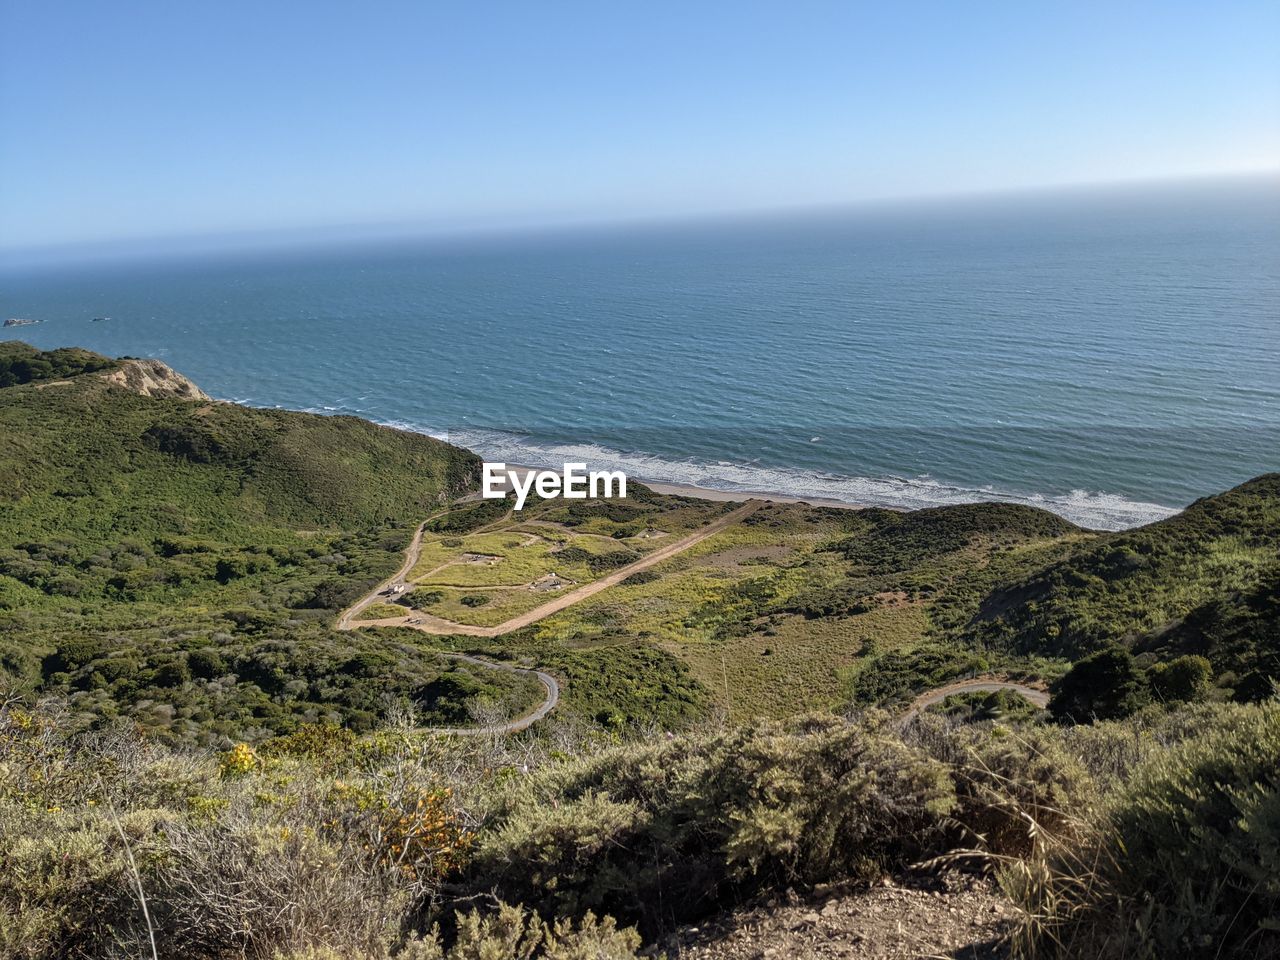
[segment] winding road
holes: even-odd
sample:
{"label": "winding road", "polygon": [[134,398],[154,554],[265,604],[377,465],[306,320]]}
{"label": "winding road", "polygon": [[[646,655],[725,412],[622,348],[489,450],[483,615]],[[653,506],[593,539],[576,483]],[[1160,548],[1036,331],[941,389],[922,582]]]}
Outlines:
{"label": "winding road", "polygon": [[924,692],[914,698],[900,721],[903,726],[907,725],[929,707],[940,702],[953,695],[975,692],[997,692],[1003,690],[1019,694],[1038,708],[1043,709],[1048,706],[1049,694],[1046,690],[1020,683],[993,678],[975,678],[970,680],[953,682]]}
{"label": "winding road", "polygon": [[[750,501],[738,509],[606,576],[579,587],[534,609],[495,626],[485,627],[457,623],[418,612],[401,617],[359,621],[353,619],[374,603],[389,600],[395,587],[408,587],[407,578],[419,559],[427,524],[449,512],[444,510],[431,515],[418,526],[405,552],[405,559],[398,570],[363,597],[341,612],[335,625],[338,630],[353,630],[365,627],[407,627],[435,635],[465,635],[481,637],[497,637],[529,625],[592,596],[632,575],[673,557],[753,513],[763,505],[761,501]],[[548,715],[558,702],[560,693],[559,681],[546,672],[492,661],[468,654],[440,652],[440,656],[488,668],[534,676],[547,691],[544,700],[529,713],[503,724],[472,727],[427,728],[425,732],[470,736],[507,734],[521,731]]]}
{"label": "winding road", "polygon": [[552,676],[539,670],[523,668],[479,658],[468,654],[450,653],[441,653],[440,656],[487,668],[534,676],[544,686],[546,693],[544,700],[530,712],[514,720],[501,724],[471,727],[449,727],[423,728],[423,732],[467,736],[499,735],[515,733],[523,730],[547,716],[558,703],[560,692],[559,682]]}
{"label": "winding road", "polygon": [[[615,585],[635,573],[650,568],[681,553],[758,510],[763,502],[753,500],[686,536],[667,545],[606,576],[579,587],[499,625],[484,627],[453,622],[418,612],[401,617],[359,621],[352,619],[373,604],[389,600],[395,587],[408,587],[407,578],[419,559],[427,524],[449,512],[443,509],[425,519],[415,531],[399,570],[341,613],[335,627],[340,630],[353,630],[365,627],[408,627],[428,634],[497,637],[532,624]],[[532,711],[502,724],[468,727],[424,728],[423,732],[464,736],[502,735],[520,732],[545,717],[558,705],[560,684],[550,673],[493,661],[468,654],[439,651],[437,655],[481,667],[532,676],[544,686],[545,698]],[[994,677],[980,677],[939,686],[914,697],[899,722],[905,728],[927,708],[957,694],[1006,690],[1019,694],[1041,710],[1047,706],[1050,695],[1043,689]]]}

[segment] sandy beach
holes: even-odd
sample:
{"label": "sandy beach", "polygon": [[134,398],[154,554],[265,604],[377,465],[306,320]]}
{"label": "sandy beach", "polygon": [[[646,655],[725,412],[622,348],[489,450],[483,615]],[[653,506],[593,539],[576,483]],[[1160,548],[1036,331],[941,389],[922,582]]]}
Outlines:
{"label": "sandy beach", "polygon": [[[654,481],[628,474],[628,482],[638,482],[660,494],[689,497],[718,502],[744,502],[750,500],[780,503],[797,503],[843,509],[865,509],[865,505],[827,498],[805,498],[769,491],[721,490],[693,485]],[[506,464],[508,471],[520,475],[522,481],[525,474],[530,471],[544,469],[520,464]]]}
{"label": "sandy beach", "polygon": [[865,505],[851,503],[829,498],[803,498],[779,493],[763,491],[723,491],[692,485],[648,481],[641,478],[628,477],[629,480],[636,480],[658,493],[691,497],[713,501],[738,502],[749,500],[758,500],[780,503],[801,503],[813,506],[820,506],[854,510],[865,509]]}

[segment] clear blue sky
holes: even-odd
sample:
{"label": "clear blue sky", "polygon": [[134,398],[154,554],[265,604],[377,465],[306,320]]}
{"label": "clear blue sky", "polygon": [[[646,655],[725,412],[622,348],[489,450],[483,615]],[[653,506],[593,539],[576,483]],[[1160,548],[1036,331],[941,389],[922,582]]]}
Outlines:
{"label": "clear blue sky", "polygon": [[842,2],[475,0],[452,2],[243,0],[0,0],[0,249],[114,239],[405,221],[440,228],[656,216],[848,202],[862,199],[1280,168],[1280,2],[1255,2],[1058,2]]}

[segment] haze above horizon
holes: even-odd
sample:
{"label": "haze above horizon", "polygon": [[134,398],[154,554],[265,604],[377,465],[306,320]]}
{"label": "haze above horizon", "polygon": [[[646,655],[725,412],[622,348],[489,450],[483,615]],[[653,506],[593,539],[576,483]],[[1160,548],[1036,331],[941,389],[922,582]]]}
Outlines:
{"label": "haze above horizon", "polygon": [[635,10],[574,2],[539,8],[509,1],[485,6],[316,2],[305,11],[242,1],[197,8],[143,0],[108,7],[79,0],[56,5],[4,0],[0,26],[0,253],[161,237],[373,229],[392,223],[440,232],[711,215],[908,197],[1269,171],[1280,167],[1280,72],[1271,43],[1280,32],[1280,6],[1263,2],[1036,5],[903,2],[889,9],[862,4],[658,4]]}

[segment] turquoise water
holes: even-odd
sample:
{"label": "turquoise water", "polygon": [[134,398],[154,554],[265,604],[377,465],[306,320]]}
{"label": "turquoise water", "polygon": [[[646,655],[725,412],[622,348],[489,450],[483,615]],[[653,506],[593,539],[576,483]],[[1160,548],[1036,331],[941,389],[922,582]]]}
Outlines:
{"label": "turquoise water", "polygon": [[1091,527],[1119,528],[1165,516],[1194,499],[1280,466],[1280,183],[1260,180],[1131,191],[879,206],[824,214],[455,240],[416,240],[7,271],[0,275],[0,316],[35,317],[46,322],[4,332],[42,347],[77,344],[112,354],[159,356],[219,397],[259,405],[351,414],[448,437],[496,459],[555,466],[570,458],[627,469],[636,477],[908,507],[988,499],[1036,503]]}

